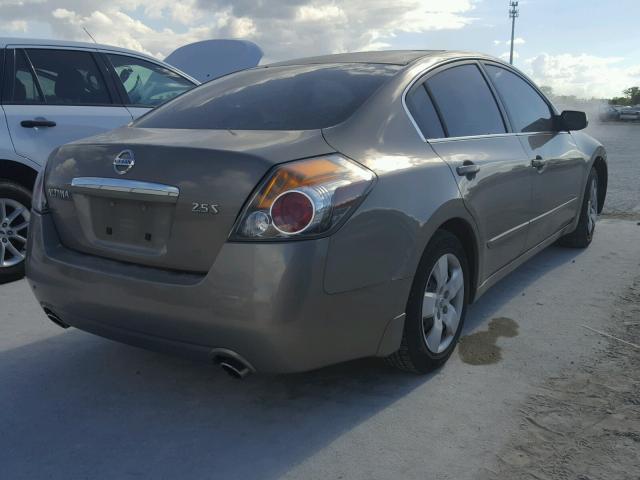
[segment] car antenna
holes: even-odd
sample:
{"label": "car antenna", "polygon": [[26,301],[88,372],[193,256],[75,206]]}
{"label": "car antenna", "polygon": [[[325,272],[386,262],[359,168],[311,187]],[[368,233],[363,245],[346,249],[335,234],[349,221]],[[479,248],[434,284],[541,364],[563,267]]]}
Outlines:
{"label": "car antenna", "polygon": [[87,29],[87,28],[83,26],[84,27],[82,27],[85,33],[90,37],[93,42],[97,44],[98,43],[95,39],[90,33]]}

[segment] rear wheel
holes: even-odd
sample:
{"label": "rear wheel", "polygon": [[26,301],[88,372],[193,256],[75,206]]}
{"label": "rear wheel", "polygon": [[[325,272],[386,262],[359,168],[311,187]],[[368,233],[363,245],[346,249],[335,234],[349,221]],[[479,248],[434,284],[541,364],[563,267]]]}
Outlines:
{"label": "rear wheel", "polygon": [[31,194],[26,188],[12,182],[0,180],[0,284],[19,279],[24,276],[24,262],[26,254],[27,235],[30,217],[31,199]]}
{"label": "rear wheel", "polygon": [[579,221],[575,231],[565,236],[560,239],[560,245],[576,248],[585,248],[589,246],[593,238],[595,230],[599,207],[598,198],[598,177],[596,169],[592,168],[586,185],[582,207],[581,206]]}
{"label": "rear wheel", "polygon": [[403,370],[418,373],[426,373],[444,364],[454,350],[462,329],[467,306],[469,289],[467,261],[463,247],[457,237],[446,231],[438,230],[429,244],[419,265],[408,302],[402,342],[399,350],[387,358],[390,364]]}

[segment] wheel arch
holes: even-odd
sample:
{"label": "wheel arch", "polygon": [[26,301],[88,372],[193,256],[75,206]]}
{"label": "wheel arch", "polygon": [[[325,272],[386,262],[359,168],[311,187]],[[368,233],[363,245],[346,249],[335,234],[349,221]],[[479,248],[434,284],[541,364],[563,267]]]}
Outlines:
{"label": "wheel arch", "polygon": [[428,248],[430,241],[438,230],[444,230],[456,236],[464,248],[470,272],[470,285],[471,289],[469,299],[470,303],[474,301],[482,272],[482,251],[479,240],[480,236],[477,227],[473,218],[464,206],[462,199],[456,199],[442,206],[432,217],[424,228],[425,235],[415,262],[414,278],[419,265]]}
{"label": "wheel arch", "polygon": [[22,163],[12,160],[0,159],[0,179],[12,181],[22,186],[28,190],[32,191],[38,171],[31,167]]}
{"label": "wheel arch", "polygon": [[608,182],[608,165],[601,151],[593,161],[593,167],[596,171],[598,176],[598,213],[602,212],[606,198]]}
{"label": "wheel arch", "polygon": [[456,217],[448,220],[439,226],[437,230],[444,230],[456,236],[461,243],[464,249],[470,271],[470,285],[471,289],[469,299],[470,303],[474,301],[478,280],[478,245],[475,233],[470,223],[466,220],[460,217]]}

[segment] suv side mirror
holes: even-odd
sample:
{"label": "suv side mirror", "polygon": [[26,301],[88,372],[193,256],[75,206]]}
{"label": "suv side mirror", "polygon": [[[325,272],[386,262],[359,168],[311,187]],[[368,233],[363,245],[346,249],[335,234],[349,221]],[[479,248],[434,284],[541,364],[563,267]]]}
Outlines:
{"label": "suv side mirror", "polygon": [[588,125],[588,120],[585,112],[568,110],[564,110],[560,115],[555,117],[556,121],[556,131],[575,131],[585,129]]}

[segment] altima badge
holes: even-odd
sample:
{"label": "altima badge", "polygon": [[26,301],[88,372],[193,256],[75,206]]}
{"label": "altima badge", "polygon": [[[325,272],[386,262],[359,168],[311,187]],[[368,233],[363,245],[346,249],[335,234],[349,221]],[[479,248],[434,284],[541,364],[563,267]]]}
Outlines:
{"label": "altima badge", "polygon": [[63,200],[70,200],[71,198],[71,192],[68,190],[63,188],[53,187],[49,187],[47,190],[48,194],[51,198],[55,198]]}
{"label": "altima badge", "polygon": [[132,169],[135,164],[135,160],[134,153],[130,150],[127,149],[120,152],[115,158],[113,162],[113,166],[116,173],[120,175],[124,175]]}

